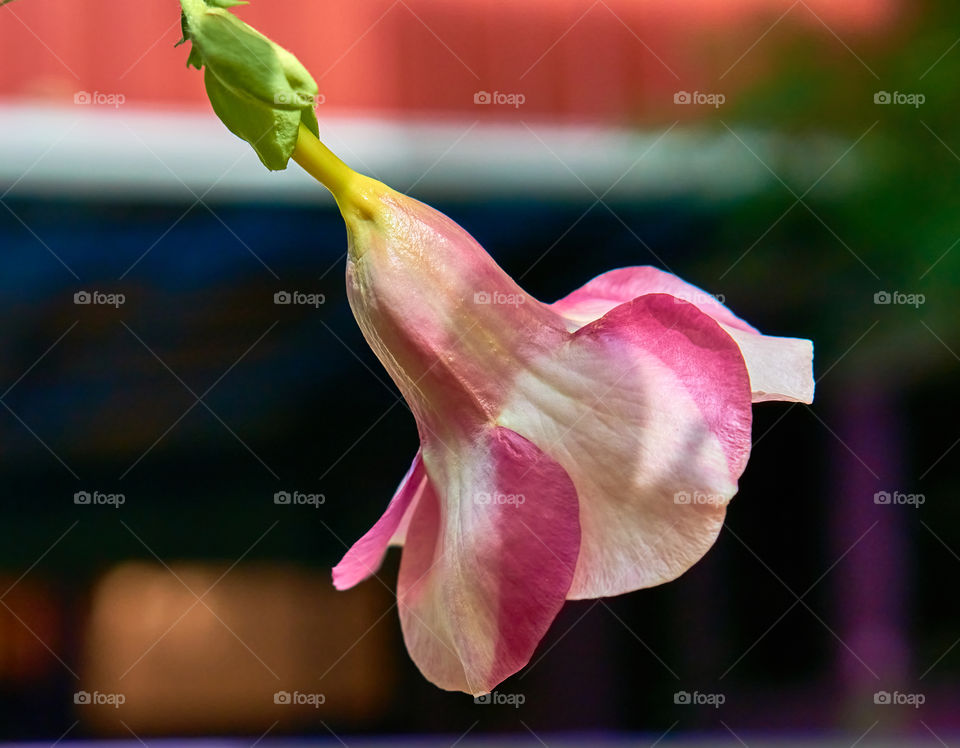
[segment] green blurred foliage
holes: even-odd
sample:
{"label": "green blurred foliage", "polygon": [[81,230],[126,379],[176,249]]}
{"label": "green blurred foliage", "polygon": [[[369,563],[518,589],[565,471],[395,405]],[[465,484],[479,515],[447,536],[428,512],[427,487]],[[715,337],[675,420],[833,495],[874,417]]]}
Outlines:
{"label": "green blurred foliage", "polygon": [[[781,176],[792,171],[783,166],[803,160],[805,144],[830,135],[855,166],[855,181],[838,186],[841,165],[825,176],[798,205],[788,189],[774,179],[770,190],[732,207],[720,228],[724,257],[711,260],[718,276],[725,273],[733,257],[757,243],[722,281],[725,290],[773,288],[776,307],[805,319],[818,346],[819,370],[837,358],[875,321],[878,325],[848,354],[854,375],[880,366],[884,377],[916,380],[956,363],[947,348],[960,351],[955,300],[960,290],[960,141],[956,120],[960,107],[960,3],[932,2],[910,6],[898,24],[875,37],[841,41],[819,27],[791,36],[771,57],[773,63],[758,82],[736,95],[723,118],[737,132],[756,130],[787,135],[783,142],[797,144],[766,163]],[[875,292],[923,293],[927,301],[919,307],[874,305]],[[924,95],[921,105],[874,103],[877,92]],[[817,178],[804,183],[786,184],[801,197]]]}

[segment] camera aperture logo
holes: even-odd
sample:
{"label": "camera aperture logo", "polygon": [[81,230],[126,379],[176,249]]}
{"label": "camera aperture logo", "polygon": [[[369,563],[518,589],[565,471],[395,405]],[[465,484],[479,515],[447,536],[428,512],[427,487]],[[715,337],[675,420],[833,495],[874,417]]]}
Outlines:
{"label": "camera aperture logo", "polygon": [[517,693],[515,694],[501,693],[494,691],[489,693],[480,695],[474,697],[474,704],[481,705],[506,705],[518,708],[525,703],[526,699],[525,695]]}
{"label": "camera aperture logo", "polygon": [[88,492],[86,491],[79,491],[74,494],[73,500],[75,505],[108,506],[118,508],[124,504],[126,500],[124,494],[120,493],[103,493],[99,491]]}
{"label": "camera aperture logo", "polygon": [[83,291],[74,292],[73,299],[75,305],[111,306],[116,309],[125,304],[126,298],[124,294],[120,293],[105,293],[98,291]]}
{"label": "camera aperture logo", "polygon": [[512,506],[520,506],[526,503],[525,495],[521,494],[505,494],[498,492],[489,493],[487,492],[476,493],[474,498],[475,504],[483,506],[491,506],[489,505],[501,506],[505,505]]}
{"label": "camera aperture logo", "polygon": [[74,95],[74,104],[84,106],[90,105],[107,106],[112,106],[118,108],[125,103],[125,95],[120,93],[108,93],[96,91],[92,92],[84,91],[77,91]]}
{"label": "camera aperture logo", "polygon": [[915,309],[924,304],[926,300],[924,294],[912,293],[905,293],[898,291],[889,292],[887,291],[879,291],[874,294],[873,300],[875,305],[898,305],[913,306]]}
{"label": "camera aperture logo", "polygon": [[674,503],[678,505],[712,505],[721,506],[726,504],[728,500],[724,495],[709,493],[698,491],[679,491],[674,494]]}
{"label": "camera aperture logo", "polygon": [[927,697],[922,693],[902,693],[898,691],[891,692],[883,691],[875,692],[873,700],[875,705],[891,705],[896,706],[907,705],[917,709],[925,703]]}
{"label": "camera aperture logo", "polygon": [[874,103],[877,105],[908,105],[918,108],[925,103],[926,99],[925,95],[921,93],[907,93],[896,91],[892,92],[884,91],[879,91],[874,94]]}
{"label": "camera aperture logo", "polygon": [[674,104],[681,105],[710,105],[717,109],[725,103],[726,99],[725,95],[721,93],[707,93],[696,91],[692,92],[684,91],[676,91],[673,97]]}
{"label": "camera aperture logo", "polygon": [[526,303],[526,296],[521,293],[508,293],[497,291],[479,291],[474,294],[474,303],[478,305],[502,305],[518,307]]}
{"label": "camera aperture logo", "polygon": [[274,94],[274,103],[280,107],[287,107],[293,109],[299,109],[305,107],[314,108],[325,103],[326,99],[325,95],[320,93],[313,95],[302,92],[282,92]]}
{"label": "camera aperture logo", "polygon": [[311,706],[316,709],[325,703],[325,695],[321,693],[304,693],[297,691],[292,692],[284,691],[279,691],[274,693],[274,704],[298,706],[307,705]]}
{"label": "camera aperture logo", "polygon": [[73,700],[76,705],[107,705],[112,706],[117,709],[125,703],[126,699],[125,695],[121,693],[103,693],[98,691],[90,692],[81,690],[74,693]]}
{"label": "camera aperture logo", "polygon": [[518,108],[525,103],[526,99],[525,95],[521,93],[506,93],[497,91],[491,92],[481,90],[474,93],[473,102],[477,105],[508,105]]}
{"label": "camera aperture logo", "polygon": [[886,491],[880,491],[874,494],[874,503],[878,505],[902,505],[911,506],[918,508],[925,503],[925,494],[908,494],[897,491],[890,492]]}
{"label": "camera aperture logo", "polygon": [[718,709],[725,703],[726,699],[725,694],[719,693],[702,693],[698,691],[691,692],[683,691],[674,692],[673,702],[677,705],[710,706]]}
{"label": "camera aperture logo", "polygon": [[274,504],[279,505],[310,506],[318,508],[325,503],[325,494],[309,494],[296,491],[291,492],[283,491],[279,491],[274,494]]}
{"label": "camera aperture logo", "polygon": [[325,303],[325,295],[321,293],[305,293],[298,291],[279,291],[274,294],[274,305],[297,306],[310,306],[314,308],[318,308]]}
{"label": "camera aperture logo", "polygon": [[676,294],[672,294],[675,303],[685,302],[696,306],[705,305],[711,305],[714,303],[725,304],[725,294],[711,294],[704,292],[689,291],[691,292],[681,292]]}

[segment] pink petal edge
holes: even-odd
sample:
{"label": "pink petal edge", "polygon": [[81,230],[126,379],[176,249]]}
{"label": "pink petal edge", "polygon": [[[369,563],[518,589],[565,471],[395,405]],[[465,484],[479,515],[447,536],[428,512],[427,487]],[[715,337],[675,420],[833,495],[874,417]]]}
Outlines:
{"label": "pink petal edge", "polygon": [[384,513],[368,532],[361,537],[347,552],[332,572],[334,586],[339,590],[349,589],[375,573],[381,565],[388,546],[392,544],[402,544],[413,511],[429,480],[423,465],[422,453],[418,451],[409,470],[403,479]]}
{"label": "pink petal edge", "polygon": [[553,304],[552,308],[567,319],[576,329],[598,319],[616,306],[646,294],[665,293],[693,305],[714,319],[737,342],[748,368],[754,402],[777,400],[812,403],[815,385],[813,378],[813,346],[810,340],[764,335],[734,314],[711,294],[666,272],[650,266],[636,266],[616,269],[600,275]]}

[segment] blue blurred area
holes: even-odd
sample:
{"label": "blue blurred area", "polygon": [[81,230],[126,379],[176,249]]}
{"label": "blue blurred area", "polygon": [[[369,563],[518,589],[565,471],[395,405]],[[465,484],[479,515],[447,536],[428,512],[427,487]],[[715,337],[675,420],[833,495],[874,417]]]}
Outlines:
{"label": "blue blurred area", "polygon": [[[124,511],[162,532],[169,551],[207,558],[232,553],[228,539],[245,525],[256,526],[273,508],[269,497],[283,486],[320,489],[331,497],[328,519],[350,538],[361,532],[390,496],[417,446],[413,419],[359,333],[346,302],[343,280],[346,235],[339,215],[325,206],[312,209],[265,205],[151,205],[5,199],[8,210],[0,213],[0,284],[0,368],[8,411],[0,419],[6,508],[21,517],[21,539],[0,551],[8,565],[29,564],[51,523],[82,516],[85,526],[113,520],[107,515],[80,514],[70,501],[75,490],[123,491],[129,498]],[[534,294],[551,301],[612,266],[658,262],[633,234],[641,231],[649,247],[668,248],[672,263],[693,255],[710,215],[690,203],[617,207],[627,227],[603,208],[587,204],[507,200],[442,206],[476,236]],[[258,552],[329,565],[342,549],[309,521],[274,532]],[[104,531],[98,552],[60,557],[68,572],[79,573],[130,553],[129,537]],[[324,295],[320,308],[275,305],[274,294],[283,290]],[[74,294],[85,291],[126,296],[121,307],[74,304]],[[225,529],[219,533],[204,522],[185,522],[181,511]]]}

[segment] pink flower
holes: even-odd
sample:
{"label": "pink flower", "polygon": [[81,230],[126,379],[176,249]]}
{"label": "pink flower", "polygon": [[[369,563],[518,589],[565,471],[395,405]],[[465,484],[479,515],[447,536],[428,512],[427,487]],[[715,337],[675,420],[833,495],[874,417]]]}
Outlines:
{"label": "pink flower", "polygon": [[707,294],[669,274],[650,267],[623,268],[601,275],[551,306],[540,302],[521,289],[465,231],[443,214],[357,174],[337,186],[336,196],[346,219],[350,244],[347,277],[350,304],[367,340],[400,389],[416,419],[422,446],[383,516],[346,554],[332,573],[337,589],[347,589],[376,572],[389,545],[403,545],[397,595],[402,629],[409,652],[425,676],[442,689],[485,693],[526,664],[565,600],[615,595],[671,581],[699,560],[715,541],[751,449],[751,403],[766,400],[813,401],[811,341],[764,336]]}
{"label": "pink flower", "polygon": [[773,399],[812,402],[812,344],[805,340],[764,336],[705,293],[671,275],[649,267],[622,268],[602,275],[553,305],[543,304],[525,293],[466,232],[441,213],[352,171],[317,139],[316,84],[297,59],[226,11],[238,0],[182,0],[184,38],[192,42],[189,64],[205,68],[205,84],[214,109],[232,132],[249,141],[269,169],[284,169],[291,157],[333,192],[349,229],[348,299],[365,337],[397,385],[416,419],[422,447],[382,517],[347,553],[333,571],[334,586],[346,590],[376,572],[390,543],[404,545],[396,594],[407,650],[427,678],[442,688],[482,695],[525,665],[565,601],[614,595],[671,581],[699,560],[714,542],[750,452],[751,402]]}

